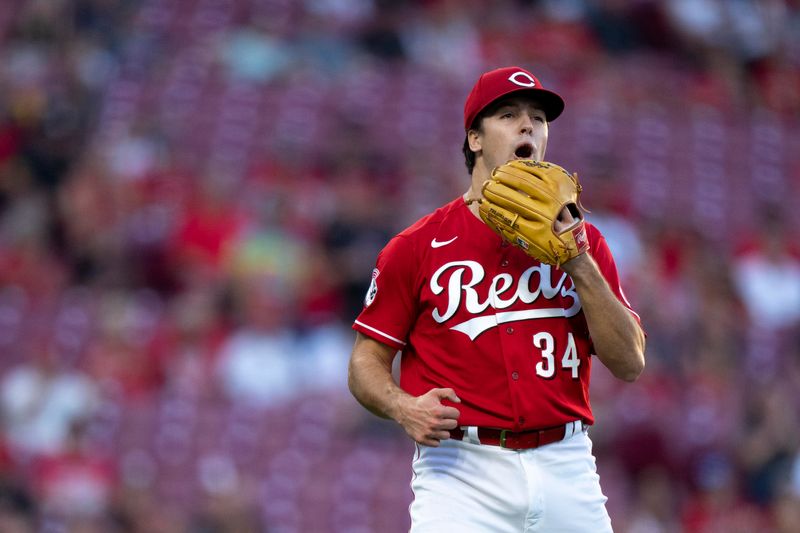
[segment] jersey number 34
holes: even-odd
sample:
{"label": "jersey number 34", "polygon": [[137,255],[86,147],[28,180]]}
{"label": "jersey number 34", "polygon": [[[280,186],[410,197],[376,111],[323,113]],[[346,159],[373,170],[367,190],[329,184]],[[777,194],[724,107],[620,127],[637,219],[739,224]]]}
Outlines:
{"label": "jersey number 34", "polygon": [[[550,379],[555,376],[556,368],[555,354],[556,348],[554,337],[548,332],[539,332],[533,336],[533,344],[538,348],[541,353],[541,359],[536,365],[536,374],[543,378]],[[566,348],[560,361],[562,369],[571,371],[571,376],[574,380],[579,378],[579,367],[581,362],[577,354],[577,350],[573,335],[572,333],[568,333]]]}

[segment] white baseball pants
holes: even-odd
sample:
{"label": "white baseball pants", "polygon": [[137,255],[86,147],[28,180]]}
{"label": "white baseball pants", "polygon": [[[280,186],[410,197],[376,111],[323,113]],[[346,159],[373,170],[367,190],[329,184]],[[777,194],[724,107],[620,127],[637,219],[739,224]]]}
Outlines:
{"label": "white baseball pants", "polygon": [[606,499],[601,490],[592,449],[592,443],[585,431],[578,430],[561,441],[533,449],[516,451],[494,446],[450,439],[441,442],[439,447],[418,446],[412,465],[413,475],[411,485],[415,497],[410,507],[412,533],[441,533],[447,531],[462,533],[522,533],[537,532],[592,533],[613,532],[605,505]]}

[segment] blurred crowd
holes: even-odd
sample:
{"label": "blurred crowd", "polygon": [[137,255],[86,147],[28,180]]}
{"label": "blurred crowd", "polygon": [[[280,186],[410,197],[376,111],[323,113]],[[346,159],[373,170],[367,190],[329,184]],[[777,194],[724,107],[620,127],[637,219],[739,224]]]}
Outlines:
{"label": "blurred crowd", "polygon": [[565,115],[552,124],[548,158],[581,174],[590,219],[605,233],[621,269],[624,286],[648,333],[647,370],[634,386],[617,382],[597,364],[592,379],[595,452],[616,531],[632,533],[800,531],[800,241],[800,55],[800,2],[793,0],[105,0],[19,0],[0,7],[0,532],[90,532],[406,531],[412,443],[392,425],[372,418],[349,397],[345,381],[352,331],[377,253],[395,232],[463,191],[469,182],[460,152],[462,103],[475,78],[485,69],[514,64],[529,68],[568,102]]}

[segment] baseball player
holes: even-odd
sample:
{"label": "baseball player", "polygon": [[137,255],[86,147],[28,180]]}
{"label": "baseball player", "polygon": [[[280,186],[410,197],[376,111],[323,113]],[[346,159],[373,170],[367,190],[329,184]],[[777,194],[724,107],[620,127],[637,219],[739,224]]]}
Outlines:
{"label": "baseball player", "polygon": [[[464,107],[464,152],[472,183],[465,194],[424,217],[392,239],[379,254],[362,310],[353,326],[357,333],[349,367],[349,388],[358,401],[376,415],[395,420],[417,444],[413,462],[411,519],[413,532],[600,532],[612,530],[586,429],[594,422],[587,391],[593,354],[618,378],[633,382],[644,369],[644,335],[638,318],[623,294],[613,258],[601,233],[583,219],[578,197],[581,189],[576,176],[544,160],[549,124],[565,109],[562,97],[543,88],[538,79],[520,67],[507,67],[483,73],[469,94]],[[399,387],[392,379],[391,366],[398,351],[402,352]]]}

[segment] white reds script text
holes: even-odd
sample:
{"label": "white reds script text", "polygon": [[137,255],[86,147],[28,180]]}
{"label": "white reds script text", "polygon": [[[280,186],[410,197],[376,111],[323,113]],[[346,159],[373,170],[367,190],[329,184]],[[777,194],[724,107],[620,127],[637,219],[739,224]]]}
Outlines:
{"label": "white reds script text", "polygon": [[[505,272],[494,277],[489,285],[485,301],[481,302],[477,287],[485,278],[485,270],[478,262],[469,260],[449,262],[437,269],[430,281],[430,288],[435,296],[446,290],[448,299],[447,308],[442,312],[439,308],[435,308],[432,315],[436,322],[443,323],[454,316],[463,302],[467,312],[473,315],[481,315],[490,307],[496,311],[507,309],[519,300],[529,305],[541,297],[550,300],[559,295],[572,303],[569,307],[537,308],[495,313],[476,317],[452,326],[451,329],[464,333],[473,340],[481,333],[497,325],[515,321],[555,317],[573,317],[581,310],[581,303],[571,280],[564,272],[556,284],[551,284],[551,266],[544,264],[533,266],[524,271],[515,284],[513,276]],[[440,277],[445,284],[440,284]],[[532,281],[535,273],[537,279]]]}

